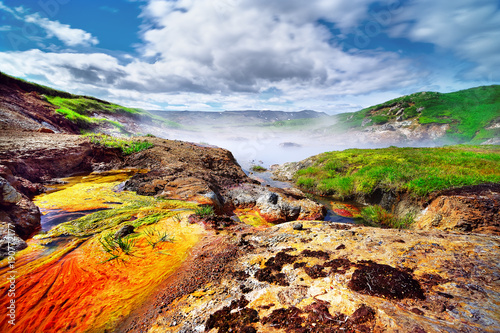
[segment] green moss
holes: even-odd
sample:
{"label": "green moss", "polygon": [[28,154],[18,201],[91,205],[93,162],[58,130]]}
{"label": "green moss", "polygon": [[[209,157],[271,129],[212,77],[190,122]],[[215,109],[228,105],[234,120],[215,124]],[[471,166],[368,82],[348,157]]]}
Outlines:
{"label": "green moss", "polygon": [[137,228],[144,225],[149,225],[154,224],[163,219],[167,218],[172,217],[178,213],[174,212],[169,211],[171,212],[166,212],[154,213],[152,214],[136,220],[134,220],[131,224],[135,227],[133,228]]}
{"label": "green moss", "polygon": [[255,172],[263,172],[267,171],[267,169],[263,167],[258,165],[255,165],[251,167],[251,170]]}
{"label": "green moss", "polygon": [[80,96],[76,98],[65,98],[57,96],[46,96],[46,98],[50,103],[54,105],[62,108],[66,108],[71,110],[82,115],[89,115],[95,112],[107,113],[111,114],[115,113],[120,114],[126,114],[137,115],[143,113],[138,109],[128,108],[93,98],[89,97],[84,97]]}
{"label": "green moss", "polygon": [[212,206],[204,205],[200,206],[199,206],[194,210],[194,214],[200,218],[205,218],[215,216],[215,214],[214,210]]}
{"label": "green moss", "polygon": [[82,128],[86,128],[90,127],[91,124],[95,124],[98,120],[94,118],[86,116],[87,115],[82,115],[69,109],[64,108],[60,108],[55,111],[60,114],[61,114],[66,118],[72,122],[78,125]]}
{"label": "green moss", "polygon": [[325,153],[315,156],[313,166],[298,171],[295,175],[296,184],[306,190],[325,195],[332,195],[344,198],[358,194],[368,194],[379,188],[384,190],[401,191],[407,191],[417,196],[425,196],[432,192],[454,187],[484,183],[491,183],[500,182],[500,146],[476,146],[458,145],[439,148],[399,148],[393,147],[381,149],[351,149],[343,151]]}
{"label": "green moss", "polygon": [[145,150],[153,147],[153,144],[147,141],[139,141],[131,139],[126,139],[118,138],[103,134],[95,133],[88,133],[83,136],[89,137],[92,143],[101,145],[110,148],[118,148],[122,150],[123,154],[127,155]]}

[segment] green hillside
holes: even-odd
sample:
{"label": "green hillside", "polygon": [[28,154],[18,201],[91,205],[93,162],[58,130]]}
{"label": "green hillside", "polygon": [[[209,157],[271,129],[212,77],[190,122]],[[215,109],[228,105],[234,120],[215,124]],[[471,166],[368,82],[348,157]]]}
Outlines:
{"label": "green hillside", "polygon": [[337,115],[338,123],[329,128],[333,131],[345,131],[351,129],[360,129],[364,126],[377,125],[398,121],[415,120],[421,125],[436,123],[441,124],[449,124],[450,128],[445,136],[450,142],[479,144],[491,138],[500,137],[500,126],[492,126],[500,123],[500,85],[478,87],[451,93],[421,92],[397,98],[375,106],[370,107],[354,113],[345,113]]}
{"label": "green hillside", "polygon": [[173,128],[179,128],[182,126],[177,123],[163,119],[146,111],[136,108],[130,108],[108,102],[94,97],[78,95],[73,94],[48,87],[16,78],[0,72],[0,84],[12,86],[16,86],[20,89],[27,92],[35,92],[39,94],[41,98],[54,105],[57,113],[61,114],[70,121],[78,125],[78,127],[84,130],[92,129],[104,124],[110,125],[122,132],[126,133],[123,124],[116,120],[106,119],[105,116],[124,116],[142,122],[149,122],[154,123],[159,126],[163,126]]}

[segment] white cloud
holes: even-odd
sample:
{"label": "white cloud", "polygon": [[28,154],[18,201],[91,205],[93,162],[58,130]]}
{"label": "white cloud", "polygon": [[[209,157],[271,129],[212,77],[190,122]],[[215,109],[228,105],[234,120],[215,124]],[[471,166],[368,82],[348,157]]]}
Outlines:
{"label": "white cloud", "polygon": [[[420,82],[426,71],[415,67],[410,61],[393,52],[367,50],[346,52],[331,41],[333,34],[317,21],[326,20],[346,33],[368,18],[368,0],[337,1],[327,0],[309,0],[306,5],[303,1],[225,0],[216,1],[188,0],[171,1],[151,0],[143,8],[141,17],[144,21],[141,37],[143,42],[138,48],[141,55],[122,63],[115,57],[100,53],[85,54],[35,51],[0,53],[0,69],[14,75],[25,77],[29,75],[46,78],[44,83],[77,93],[89,94],[130,105],[167,105],[181,109],[211,108],[210,103],[220,103],[224,109],[281,109],[292,110],[312,108],[321,111],[332,111],[341,107],[343,96],[350,96],[345,110],[364,103],[353,97],[361,94],[374,100],[373,94],[390,91],[399,91]],[[98,40],[85,31],[32,15],[29,18],[68,45],[94,45]],[[280,90],[280,96],[267,100],[259,99],[260,93],[270,88]]]}
{"label": "white cloud", "polygon": [[[2,10],[9,13],[17,19],[21,20],[23,18],[17,14],[17,11],[7,6],[1,1],[0,2],[0,10]],[[22,6],[19,7],[22,8]]]}
{"label": "white cloud", "polygon": [[366,88],[371,89],[385,89],[379,84],[386,79],[385,84],[407,84],[416,77],[408,71],[410,64],[389,52],[367,52],[355,54],[346,53],[328,42],[332,34],[324,27],[316,23],[320,19],[328,19],[344,29],[365,18],[367,1],[352,1],[348,4],[342,1],[309,1],[306,7],[301,1],[274,2],[264,1],[226,0],[216,6],[212,2],[187,0],[176,1],[152,0],[144,9],[143,18],[156,27],[143,32],[144,45],[141,50],[145,56],[155,58],[158,73],[170,73],[200,84],[209,92],[256,92],[273,84],[283,88],[301,90],[306,86],[310,88],[329,88],[336,94],[349,93]]}
{"label": "white cloud", "polygon": [[12,29],[12,27],[8,25],[2,25],[4,26],[0,26],[0,32],[7,31],[13,30]]}
{"label": "white cloud", "polygon": [[500,14],[498,0],[470,0],[448,1],[422,0],[411,2],[401,10],[401,14],[396,18],[398,23],[391,31],[392,36],[408,38],[413,41],[432,43],[444,50],[451,50],[463,60],[477,64],[465,74],[466,78],[473,79],[483,79],[488,77],[492,80],[500,80],[500,59],[498,55],[500,51]]}
{"label": "white cloud", "polygon": [[35,24],[45,29],[48,38],[55,37],[62,41],[65,45],[70,46],[88,46],[95,45],[99,43],[98,39],[91,34],[83,30],[79,29],[71,28],[71,25],[63,24],[57,21],[52,21],[47,18],[41,16],[37,13],[24,17],[26,22]]}

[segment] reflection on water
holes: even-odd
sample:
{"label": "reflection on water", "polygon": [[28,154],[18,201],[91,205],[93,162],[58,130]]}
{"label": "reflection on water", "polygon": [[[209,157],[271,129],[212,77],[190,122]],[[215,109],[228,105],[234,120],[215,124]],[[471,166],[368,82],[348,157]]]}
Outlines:
{"label": "reflection on water", "polygon": [[104,210],[111,209],[109,208],[98,208],[96,209],[87,210],[72,212],[68,212],[63,210],[57,209],[40,209],[41,213],[42,213],[41,218],[41,231],[48,231],[55,226],[65,222],[71,221],[92,213]]}

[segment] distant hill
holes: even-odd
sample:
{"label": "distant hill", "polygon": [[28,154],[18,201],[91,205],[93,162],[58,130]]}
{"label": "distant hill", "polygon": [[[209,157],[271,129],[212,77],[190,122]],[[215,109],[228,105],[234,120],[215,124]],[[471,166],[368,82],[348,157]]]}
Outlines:
{"label": "distant hill", "polygon": [[295,112],[277,111],[265,110],[243,110],[239,111],[208,112],[202,111],[148,111],[153,114],[173,122],[190,127],[203,127],[207,126],[214,127],[251,126],[256,126],[285,121],[292,121],[301,119],[311,119],[326,118],[330,117],[326,113],[306,110]]}
{"label": "distant hill", "polygon": [[498,141],[500,137],[500,85],[478,87],[450,93],[426,92],[420,92],[394,99],[381,104],[369,107],[354,113],[345,113],[336,115],[337,123],[328,129],[332,132],[361,131],[380,131],[384,130],[393,131],[404,129],[408,131],[421,131],[425,128],[433,127],[443,129],[443,134],[442,138],[451,143],[493,143]]}

